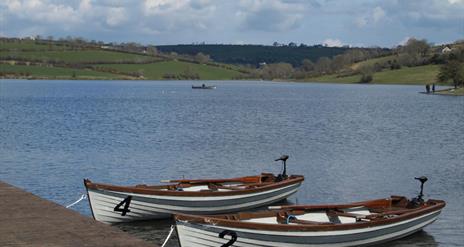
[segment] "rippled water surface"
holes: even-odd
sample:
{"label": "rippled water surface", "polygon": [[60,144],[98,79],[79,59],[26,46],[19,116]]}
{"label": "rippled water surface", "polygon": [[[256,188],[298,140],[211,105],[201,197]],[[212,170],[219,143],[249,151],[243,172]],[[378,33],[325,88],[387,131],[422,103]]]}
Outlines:
{"label": "rippled water surface", "polygon": [[[299,192],[289,199],[289,203],[337,203],[385,197],[392,194],[416,196],[419,187],[413,176],[427,175],[429,179],[425,186],[426,197],[446,200],[448,204],[437,221],[421,232],[386,246],[462,246],[464,239],[464,97],[452,97],[417,94],[423,87],[407,86],[299,84],[260,82],[216,82],[217,90],[192,90],[190,81],[18,81],[0,80],[0,179],[63,205],[73,202],[84,192],[82,178],[89,178],[95,181],[115,184],[158,183],[161,179],[182,178],[230,177],[280,171],[280,164],[272,160],[283,154],[289,154],[288,167],[290,173],[304,175],[306,179]],[[172,221],[162,221],[118,225],[124,230],[159,244],[165,239]],[[85,215],[91,215],[88,203],[83,201],[72,208]],[[170,246],[176,246],[176,240],[170,240]]]}

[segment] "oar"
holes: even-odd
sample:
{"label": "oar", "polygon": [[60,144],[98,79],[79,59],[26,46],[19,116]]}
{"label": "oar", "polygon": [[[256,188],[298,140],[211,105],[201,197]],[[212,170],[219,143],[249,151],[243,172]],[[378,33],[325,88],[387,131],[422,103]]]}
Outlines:
{"label": "oar", "polygon": [[291,205],[273,206],[269,206],[268,209],[271,210],[292,209],[303,209],[301,210],[310,209],[327,209],[346,208],[357,207],[361,206],[370,207],[385,207],[390,205],[391,199],[389,198],[387,199],[381,199],[368,201],[351,203],[347,204],[338,204],[330,205],[332,204],[320,205]]}
{"label": "oar", "polygon": [[161,180],[162,183],[216,183],[233,182],[252,183],[257,181],[258,177],[256,176],[250,176],[248,177],[244,177],[225,179],[206,179],[190,180],[186,179],[172,180]]}

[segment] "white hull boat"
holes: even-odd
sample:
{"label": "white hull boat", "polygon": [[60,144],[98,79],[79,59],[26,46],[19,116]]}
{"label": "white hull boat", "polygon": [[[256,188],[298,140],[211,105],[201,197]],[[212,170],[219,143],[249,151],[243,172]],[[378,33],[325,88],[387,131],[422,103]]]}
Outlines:
{"label": "white hull boat", "polygon": [[445,201],[435,200],[422,201],[422,190],[420,196],[409,201],[406,197],[398,196],[392,196],[388,198],[347,204],[331,205],[296,205],[269,207],[268,211],[211,216],[185,215],[175,215],[177,233],[181,247],[211,247],[222,246],[251,247],[278,247],[282,246],[291,247],[338,247],[375,245],[403,237],[419,231],[436,220],[445,205]]}
{"label": "white hull boat", "polygon": [[197,214],[207,215],[240,211],[268,205],[285,199],[296,192],[304,179],[303,176],[294,175],[281,179],[269,173],[264,173],[260,175],[228,179],[180,180],[173,180],[171,184],[151,186],[146,185],[122,186],[94,183],[87,179],[84,182],[93,216],[96,220],[106,223],[114,223],[141,220],[168,218],[174,213]]}

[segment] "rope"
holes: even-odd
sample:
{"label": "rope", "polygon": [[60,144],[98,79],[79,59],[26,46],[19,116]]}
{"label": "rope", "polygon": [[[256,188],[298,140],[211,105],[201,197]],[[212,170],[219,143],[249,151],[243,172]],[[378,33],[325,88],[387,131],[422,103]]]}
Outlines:
{"label": "rope", "polygon": [[82,194],[80,198],[76,201],[71,204],[67,205],[66,208],[69,208],[73,206],[78,203],[84,199],[88,198],[86,196],[86,194]]}
{"label": "rope", "polygon": [[161,247],[165,247],[166,244],[170,238],[172,234],[174,229],[174,225],[171,225],[171,228],[169,233]]}

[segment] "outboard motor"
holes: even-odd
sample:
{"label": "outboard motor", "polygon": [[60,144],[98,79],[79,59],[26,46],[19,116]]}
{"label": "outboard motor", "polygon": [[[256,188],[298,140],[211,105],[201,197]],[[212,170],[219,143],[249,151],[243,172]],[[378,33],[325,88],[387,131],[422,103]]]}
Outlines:
{"label": "outboard motor", "polygon": [[289,157],[288,155],[282,155],[281,157],[275,160],[276,161],[277,161],[281,160],[283,165],[283,170],[282,174],[279,174],[276,179],[277,182],[287,179],[288,177],[286,173],[286,162]]}
{"label": "outboard motor", "polygon": [[420,191],[419,195],[411,200],[408,206],[408,208],[414,208],[418,206],[419,206],[424,203],[423,195],[424,197],[423,190],[424,184],[428,179],[427,177],[423,176],[419,177],[415,177],[416,180],[420,181],[421,184]]}

